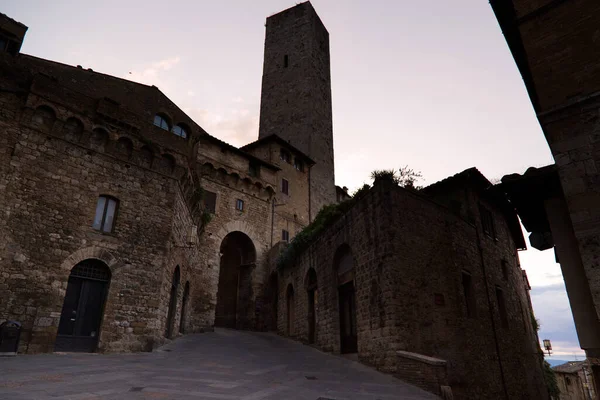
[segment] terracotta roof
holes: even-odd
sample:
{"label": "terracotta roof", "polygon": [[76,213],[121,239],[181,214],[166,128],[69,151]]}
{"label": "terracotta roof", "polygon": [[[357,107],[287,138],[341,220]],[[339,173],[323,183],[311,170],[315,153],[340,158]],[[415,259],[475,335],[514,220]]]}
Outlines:
{"label": "terracotta roof", "polygon": [[582,369],[584,362],[585,361],[568,361],[568,362],[556,366],[552,368],[555,372],[566,373],[574,374],[575,373]]}
{"label": "terracotta roof", "polygon": [[243,150],[248,150],[262,145],[262,144],[270,142],[270,141],[274,141],[286,147],[294,152],[298,154],[310,165],[314,165],[316,163],[310,157],[298,149],[289,142],[279,136],[275,134],[269,135],[254,141],[239,148]]}

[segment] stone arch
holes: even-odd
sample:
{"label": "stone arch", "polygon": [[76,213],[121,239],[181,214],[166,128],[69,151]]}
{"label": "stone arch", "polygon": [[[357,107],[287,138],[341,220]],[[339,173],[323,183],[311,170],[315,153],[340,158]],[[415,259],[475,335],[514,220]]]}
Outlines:
{"label": "stone arch", "polygon": [[112,276],[110,268],[102,261],[92,258],[88,258],[76,264],[70,271],[55,342],[55,351],[69,351],[92,352],[97,348],[104,318],[104,310]]}
{"label": "stone arch", "polygon": [[346,242],[338,247],[335,253],[333,266],[336,275],[338,290],[338,300],[340,343],[340,353],[356,353],[358,349],[357,320],[356,303],[355,272],[355,265],[351,248]]}
{"label": "stone arch", "polygon": [[190,282],[186,281],[183,294],[181,308],[180,322],[179,329],[179,333],[184,334],[186,330],[187,315],[189,306],[190,286]]}
{"label": "stone arch", "polygon": [[170,154],[166,153],[165,153],[163,154],[162,154],[159,160],[158,165],[159,170],[164,173],[169,174],[173,173],[176,165],[176,162],[175,157]]}
{"label": "stone arch", "polygon": [[125,159],[129,159],[131,157],[133,150],[133,142],[128,137],[122,136],[117,140],[115,148],[116,152],[118,156]]}
{"label": "stone arch", "polygon": [[64,136],[66,140],[72,141],[77,143],[81,140],[83,133],[84,128],[84,124],[78,118],[74,117],[70,117],[64,124],[62,130]]}
{"label": "stone arch", "polygon": [[57,113],[55,109],[47,104],[44,104],[37,107],[33,113],[31,123],[36,127],[49,132],[52,128],[57,117]]}
{"label": "stone arch", "polygon": [[67,275],[75,265],[87,259],[97,259],[107,265],[110,270],[113,278],[118,271],[118,270],[125,265],[109,251],[103,248],[95,246],[90,246],[76,251],[67,257],[60,265],[60,271]]}
{"label": "stone arch", "polygon": [[94,149],[100,151],[104,151],[109,140],[109,135],[108,130],[102,127],[95,127],[92,131],[90,138],[90,146]]}
{"label": "stone arch", "polygon": [[288,283],[286,290],[286,335],[291,337],[294,333],[295,317],[295,297],[293,285],[292,283]]}
{"label": "stone arch", "polygon": [[174,270],[170,282],[170,298],[169,303],[166,323],[165,330],[165,337],[172,338],[174,332],[174,328],[176,316],[176,312],[178,300],[178,295],[179,287],[181,279],[181,273],[179,265],[177,265]]}
{"label": "stone arch", "polygon": [[307,297],[307,311],[308,333],[308,341],[310,344],[315,343],[316,337],[317,317],[316,319],[317,292],[318,284],[317,275],[315,269],[311,267],[307,272],[305,279],[305,286]]}
{"label": "stone arch", "polygon": [[234,231],[227,234],[221,242],[220,247],[219,279],[217,293],[217,303],[215,313],[215,325],[230,328],[249,328],[249,322],[252,317],[253,311],[251,306],[253,297],[252,275],[256,261],[256,250],[254,244],[249,236],[239,231]]}
{"label": "stone arch", "polygon": [[138,160],[140,165],[147,168],[151,168],[154,157],[154,152],[151,147],[144,145],[140,150],[138,156]]}

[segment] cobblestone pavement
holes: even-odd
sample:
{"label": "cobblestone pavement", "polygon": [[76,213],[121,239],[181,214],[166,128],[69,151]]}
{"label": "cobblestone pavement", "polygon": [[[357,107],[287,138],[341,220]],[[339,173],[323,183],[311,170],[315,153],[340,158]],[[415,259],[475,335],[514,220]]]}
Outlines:
{"label": "cobblestone pavement", "polygon": [[186,335],[151,353],[101,355],[76,353],[68,354],[22,355],[10,358],[0,358],[0,400],[58,399],[161,399],[286,400],[300,399],[305,400],[354,399],[358,400],[425,399],[438,399],[433,395],[351,360],[323,353],[310,347],[270,334],[218,329],[212,333]]}

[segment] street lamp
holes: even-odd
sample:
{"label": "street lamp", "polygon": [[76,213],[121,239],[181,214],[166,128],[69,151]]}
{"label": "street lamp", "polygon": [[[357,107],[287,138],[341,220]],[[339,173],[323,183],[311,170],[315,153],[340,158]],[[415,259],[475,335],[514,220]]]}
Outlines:
{"label": "street lamp", "polygon": [[548,339],[544,339],[543,342],[544,347],[547,352],[550,357],[552,349],[551,343],[552,342]]}

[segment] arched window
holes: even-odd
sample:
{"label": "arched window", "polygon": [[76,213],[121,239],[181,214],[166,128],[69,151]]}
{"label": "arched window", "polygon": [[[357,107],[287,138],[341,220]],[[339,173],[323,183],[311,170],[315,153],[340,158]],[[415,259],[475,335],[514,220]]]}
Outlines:
{"label": "arched window", "polygon": [[51,108],[47,106],[39,106],[36,110],[33,116],[32,121],[34,126],[44,129],[50,129],[52,126],[56,118],[55,112]]}
{"label": "arched window", "polygon": [[109,233],[113,231],[114,225],[117,210],[118,206],[118,200],[112,197],[103,195],[98,198],[95,215],[93,223],[93,228],[102,232]]}
{"label": "arched window", "polygon": [[169,131],[170,129],[170,125],[167,117],[163,115],[157,113],[154,117],[154,125],[159,127],[162,129]]}
{"label": "arched window", "polygon": [[140,164],[145,167],[150,168],[152,164],[152,162],[154,158],[154,154],[152,150],[148,147],[147,146],[143,146],[140,151],[139,158]]}
{"label": "arched window", "polygon": [[181,124],[176,124],[172,129],[172,133],[176,135],[185,139],[188,137],[188,130],[185,126]]}

